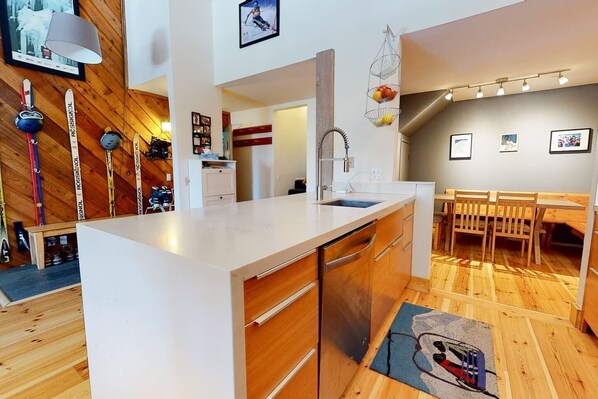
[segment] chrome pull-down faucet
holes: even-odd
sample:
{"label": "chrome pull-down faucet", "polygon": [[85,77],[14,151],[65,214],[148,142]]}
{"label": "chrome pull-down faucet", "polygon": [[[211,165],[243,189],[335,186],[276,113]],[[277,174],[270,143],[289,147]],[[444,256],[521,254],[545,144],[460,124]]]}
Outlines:
{"label": "chrome pull-down faucet", "polygon": [[[349,147],[348,140],[346,133],[340,128],[334,127],[334,128],[327,130],[322,136],[319,142],[318,149],[317,176],[317,200],[320,201],[323,197],[324,191],[327,187],[322,184],[322,167],[321,163],[324,161],[344,161],[344,172],[348,173],[350,169],[350,161],[349,157],[348,152]],[[323,142],[326,136],[332,132],[336,132],[340,134],[344,140],[345,152],[345,158],[322,158],[322,148]]]}

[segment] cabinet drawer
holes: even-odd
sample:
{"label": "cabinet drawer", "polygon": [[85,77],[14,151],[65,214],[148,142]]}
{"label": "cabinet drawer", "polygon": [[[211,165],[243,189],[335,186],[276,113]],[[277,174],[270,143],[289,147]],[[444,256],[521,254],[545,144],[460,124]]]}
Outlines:
{"label": "cabinet drawer", "polygon": [[203,169],[202,171],[203,183],[202,192],[204,196],[211,196],[229,194],[234,194],[236,186],[235,175],[233,169]]}
{"label": "cabinet drawer", "polygon": [[405,216],[403,228],[403,246],[407,246],[408,245],[412,242],[413,236],[413,222],[414,214],[412,214],[408,216]]}
{"label": "cabinet drawer", "polygon": [[[592,329],[594,332],[598,331],[598,265],[590,263],[585,286],[583,306],[583,317],[587,323]],[[592,252],[598,251],[598,248],[592,248]]]}
{"label": "cabinet drawer", "polygon": [[318,278],[318,263],[317,252],[314,250],[299,256],[297,260],[291,259],[288,264],[284,263],[270,270],[273,273],[266,272],[261,275],[252,278],[244,282],[245,324],[249,323],[308,284]]}
{"label": "cabinet drawer", "polygon": [[414,201],[413,201],[403,207],[404,211],[404,216],[405,218],[414,213]]}
{"label": "cabinet drawer", "polygon": [[391,290],[390,253],[390,249],[374,260],[373,264],[371,317],[370,332],[370,342],[375,337],[382,325],[392,307],[394,300],[389,294]]}
{"label": "cabinet drawer", "polygon": [[294,374],[287,376],[288,380],[280,384],[280,389],[276,392],[272,392],[266,399],[294,399],[298,398],[305,399],[318,399],[318,356],[316,348],[312,348],[305,358],[303,358],[308,360],[302,360],[302,364],[297,365],[294,370]]}
{"label": "cabinet drawer", "polygon": [[204,197],[203,200],[203,206],[206,207],[206,206],[219,205],[230,204],[235,203],[235,195],[231,194],[227,195],[213,196]]}
{"label": "cabinet drawer", "polygon": [[319,310],[318,305],[318,284],[317,279],[309,290],[281,311],[260,325],[255,322],[248,324],[245,328],[245,335],[247,390],[247,399],[264,398],[274,390],[312,348],[317,347],[319,330],[318,325]]}
{"label": "cabinet drawer", "polygon": [[403,234],[403,207],[395,212],[381,219],[376,222],[376,240],[374,248],[374,257],[378,256],[383,251],[394,241]]}

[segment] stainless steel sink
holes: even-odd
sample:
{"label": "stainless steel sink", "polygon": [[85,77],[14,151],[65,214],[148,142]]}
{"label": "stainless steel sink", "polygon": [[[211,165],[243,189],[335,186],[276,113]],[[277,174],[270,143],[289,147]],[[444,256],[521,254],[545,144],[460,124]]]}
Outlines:
{"label": "stainless steel sink", "polygon": [[340,199],[331,201],[318,203],[318,205],[325,205],[345,207],[362,208],[367,208],[374,205],[378,204],[383,201],[377,201],[353,199]]}

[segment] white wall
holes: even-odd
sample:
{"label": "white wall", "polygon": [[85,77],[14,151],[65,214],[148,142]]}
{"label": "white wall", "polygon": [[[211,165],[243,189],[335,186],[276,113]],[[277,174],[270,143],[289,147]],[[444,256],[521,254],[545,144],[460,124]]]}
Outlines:
{"label": "white wall", "polygon": [[[588,127],[594,129],[594,136],[598,127],[598,84],[457,102],[448,107],[411,136],[410,180],[435,181],[437,193],[449,188],[507,190],[590,193],[592,187],[591,174],[593,159],[593,153],[561,154],[549,154],[550,130],[584,128]],[[450,135],[460,133],[472,133],[472,160],[448,160]],[[518,133],[519,152],[499,153],[500,133]],[[596,137],[592,141],[592,151],[595,151]]]}
{"label": "white wall", "polygon": [[169,9],[168,0],[125,0],[127,52],[128,76],[129,87],[134,88],[142,84],[157,78],[166,76],[170,54]]}
{"label": "white wall", "polygon": [[176,209],[189,209],[189,187],[187,181],[187,160],[198,158],[193,154],[191,134],[191,112],[197,112],[211,117],[212,129],[212,152],[222,154],[222,144],[221,89],[214,86],[214,80],[213,53],[212,26],[212,0],[178,0],[169,2],[171,62],[168,71],[168,83],[170,115],[173,132],[172,137],[175,202]]}
{"label": "white wall", "polygon": [[[256,199],[273,197],[273,145],[259,145],[261,146],[233,147],[233,159],[237,161],[237,201],[244,201]],[[235,112],[231,112],[231,122],[234,129],[272,124],[270,107],[262,107],[248,110]],[[272,136],[272,134],[261,134],[250,136],[253,138]],[[239,140],[243,136],[238,136]]]}
{"label": "white wall", "polygon": [[[280,36],[240,49],[238,23],[231,23],[238,18],[239,1],[215,1],[213,5],[215,54],[215,83],[220,84],[294,63],[313,58],[317,52],[333,48],[336,55],[335,102],[335,125],[347,131],[351,148],[350,155],[354,156],[358,167],[367,170],[378,168],[382,170],[382,180],[392,180],[396,156],[397,132],[396,123],[389,127],[376,128],[364,117],[369,66],[374,59],[384,39],[382,32],[389,23],[395,31],[410,32],[462,18],[503,6],[519,2],[511,0],[490,0],[483,2],[472,0],[454,0],[448,9],[445,1],[439,0],[399,2],[388,0],[379,1],[374,5],[365,5],[361,2],[353,1],[342,3],[305,0],[282,2],[280,13]],[[342,167],[335,169],[335,179],[347,179],[342,174]],[[339,151],[343,148],[338,141],[335,146]]]}
{"label": "white wall", "polygon": [[[294,164],[299,162],[299,157],[305,162],[303,166],[308,176],[315,176],[315,119],[316,107],[315,98],[297,102],[281,104],[270,107],[263,107],[230,113],[233,129],[264,125],[273,124],[273,146],[263,146],[241,147],[234,148],[233,156],[237,163],[237,197],[239,201],[271,197],[275,195],[274,190],[274,184],[277,167],[275,163],[276,140],[279,133],[277,125],[274,121],[274,114],[281,110],[293,109],[299,107],[304,107],[305,127],[304,133],[306,137],[305,151],[308,156],[298,157],[289,152],[289,160]],[[313,180],[308,179],[308,191],[313,191],[315,187]],[[284,165],[282,165],[281,178],[283,174],[290,174],[294,180],[295,174],[284,172]],[[287,155],[282,155],[280,164],[285,162]],[[289,187],[284,190],[286,194]]]}
{"label": "white wall", "polygon": [[307,135],[307,106],[293,108],[274,111],[273,118],[274,168],[274,196],[288,195],[288,190],[294,187],[295,178],[306,178],[306,165],[307,159],[306,155]]}

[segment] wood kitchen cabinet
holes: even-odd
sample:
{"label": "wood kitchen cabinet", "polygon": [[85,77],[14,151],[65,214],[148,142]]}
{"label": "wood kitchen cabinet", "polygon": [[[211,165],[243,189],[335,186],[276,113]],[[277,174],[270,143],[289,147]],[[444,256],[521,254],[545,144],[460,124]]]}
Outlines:
{"label": "wood kitchen cabinet", "polygon": [[190,207],[193,208],[232,203],[236,202],[236,161],[224,160],[214,160],[198,159],[200,160],[188,160],[190,193]]}
{"label": "wood kitchen cabinet", "polygon": [[377,233],[375,249],[375,258],[373,268],[372,289],[371,338],[376,335],[394,304],[409,282],[411,275],[411,254],[413,231],[413,202],[395,212],[377,221]]}
{"label": "wood kitchen cabinet", "polygon": [[582,318],[583,316],[582,330],[587,330],[588,325],[596,335],[598,332],[598,251],[598,214],[595,213],[590,252],[588,268],[584,292],[584,297],[582,309]]}
{"label": "wood kitchen cabinet", "polygon": [[290,398],[299,393],[301,398],[318,398],[318,376],[317,371],[318,357],[317,350],[319,331],[319,289],[317,252],[314,250],[275,267],[244,282],[245,308],[245,335],[247,398]]}

